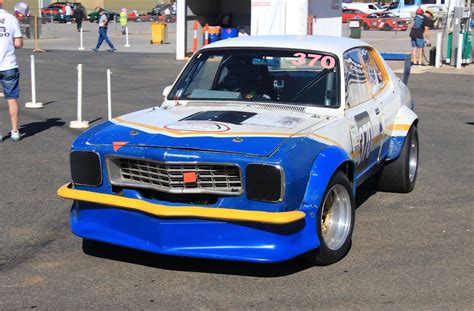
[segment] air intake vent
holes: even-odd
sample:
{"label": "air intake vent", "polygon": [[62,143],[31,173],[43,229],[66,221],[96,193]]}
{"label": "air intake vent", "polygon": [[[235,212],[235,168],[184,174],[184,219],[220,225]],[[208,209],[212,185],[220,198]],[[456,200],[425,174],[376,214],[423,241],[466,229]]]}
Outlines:
{"label": "air intake vent", "polygon": [[241,106],[258,109],[273,110],[286,111],[299,112],[304,113],[307,108],[303,106],[287,105],[283,104],[267,103],[263,103],[257,102],[249,103],[229,101],[224,103],[220,102],[189,102],[187,106],[194,107],[209,106],[218,107]]}

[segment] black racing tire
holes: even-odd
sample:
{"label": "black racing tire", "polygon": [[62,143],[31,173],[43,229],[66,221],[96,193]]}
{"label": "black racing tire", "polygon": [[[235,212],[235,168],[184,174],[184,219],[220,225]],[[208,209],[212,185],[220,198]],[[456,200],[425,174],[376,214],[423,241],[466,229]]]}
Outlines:
{"label": "black racing tire", "polygon": [[363,29],[365,30],[369,30],[370,28],[368,24],[366,23],[363,24]]}
{"label": "black racing tire", "polygon": [[391,31],[392,29],[392,27],[390,25],[386,24],[384,24],[383,29],[385,31]]}
{"label": "black racing tire", "polygon": [[416,125],[412,125],[407,135],[401,152],[398,158],[386,164],[382,169],[378,177],[378,189],[385,192],[408,193],[414,189],[418,170],[419,148],[419,143],[417,127]]}
{"label": "black racing tire", "polygon": [[307,254],[307,259],[312,263],[319,266],[326,266],[337,262],[343,258],[349,251],[351,247],[355,216],[355,201],[352,186],[347,177],[342,171],[337,171],[333,176],[326,190],[320,207],[317,216],[317,233],[320,244],[319,248]]}

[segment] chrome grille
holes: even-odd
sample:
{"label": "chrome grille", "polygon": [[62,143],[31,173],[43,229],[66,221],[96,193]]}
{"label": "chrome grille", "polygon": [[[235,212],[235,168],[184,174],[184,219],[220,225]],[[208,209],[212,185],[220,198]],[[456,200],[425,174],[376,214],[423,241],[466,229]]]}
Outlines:
{"label": "chrome grille", "polygon": [[[235,195],[242,193],[242,181],[240,169],[237,165],[209,163],[177,163],[161,162],[143,159],[112,157],[108,159],[108,167],[111,184],[117,186],[132,186],[160,191],[170,193],[205,193]],[[187,172],[195,172],[197,176],[197,182],[184,183],[183,176]]]}

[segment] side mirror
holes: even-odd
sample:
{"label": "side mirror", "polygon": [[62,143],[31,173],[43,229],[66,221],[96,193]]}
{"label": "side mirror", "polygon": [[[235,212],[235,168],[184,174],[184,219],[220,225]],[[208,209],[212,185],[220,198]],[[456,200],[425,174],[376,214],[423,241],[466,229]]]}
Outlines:
{"label": "side mirror", "polygon": [[168,86],[166,86],[163,91],[163,93],[162,93],[164,97],[167,97],[169,94],[172,88],[172,86],[170,85]]}

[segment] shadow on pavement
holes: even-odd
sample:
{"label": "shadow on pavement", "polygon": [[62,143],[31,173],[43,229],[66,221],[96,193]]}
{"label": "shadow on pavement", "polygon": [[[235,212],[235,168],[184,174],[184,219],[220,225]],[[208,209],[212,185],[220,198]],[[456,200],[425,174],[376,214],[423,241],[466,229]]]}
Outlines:
{"label": "shadow on pavement", "polygon": [[65,122],[63,121],[59,118],[49,118],[44,121],[38,122],[34,122],[26,124],[20,126],[20,131],[25,134],[23,134],[22,139],[24,139],[30,137],[47,130],[53,127],[60,127],[65,125]]}
{"label": "shadow on pavement", "polygon": [[356,209],[357,209],[363,204],[372,196],[377,193],[377,181],[376,176],[373,176],[368,179],[357,188],[356,197]]}
{"label": "shadow on pavement", "polygon": [[89,255],[102,258],[156,268],[170,270],[233,275],[264,277],[280,277],[290,275],[307,269],[313,267],[313,265],[300,256],[291,260],[279,263],[253,263],[233,261],[216,260],[195,258],[179,257],[163,255],[136,250],[118,246],[84,239],[83,242],[83,251]]}

